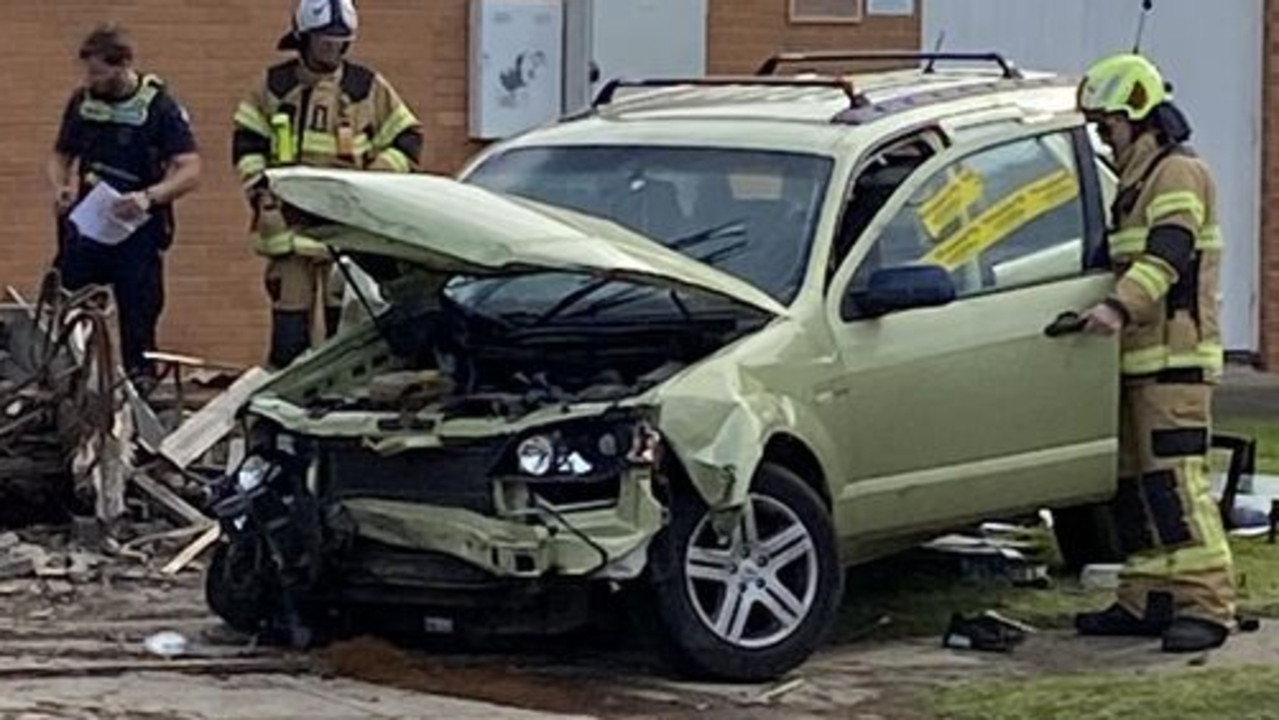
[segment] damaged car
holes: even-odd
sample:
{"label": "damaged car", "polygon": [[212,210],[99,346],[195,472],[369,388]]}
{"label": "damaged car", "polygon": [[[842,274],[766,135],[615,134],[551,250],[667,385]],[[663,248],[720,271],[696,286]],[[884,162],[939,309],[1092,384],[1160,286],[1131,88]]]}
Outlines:
{"label": "damaged car", "polygon": [[595,600],[634,590],[661,625],[664,640],[695,673],[739,681],[771,678],[795,668],[819,648],[835,620],[847,569],[974,521],[1056,508],[1059,533],[1079,528],[1115,489],[1118,357],[1116,340],[1082,335],[1073,314],[1104,298],[1113,281],[1104,266],[1105,203],[1114,183],[1074,105],[1071,80],[1026,74],[1000,65],[857,74],[682,79],[608,85],[590,111],[492,145],[454,178],[293,168],[270,170],[271,189],[296,212],[297,227],[342,257],[365,317],[281,371],[245,405],[248,456],[219,491],[217,511],[226,529],[207,576],[210,606],[233,627],[253,632],[282,619],[304,635],[345,613],[409,610],[422,634],[557,631],[580,626]]}

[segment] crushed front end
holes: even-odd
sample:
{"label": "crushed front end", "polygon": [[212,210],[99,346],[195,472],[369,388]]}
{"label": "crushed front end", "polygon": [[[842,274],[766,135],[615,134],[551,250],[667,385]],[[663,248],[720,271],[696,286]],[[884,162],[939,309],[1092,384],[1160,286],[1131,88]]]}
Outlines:
{"label": "crushed front end", "polygon": [[576,394],[461,390],[439,370],[415,370],[370,326],[307,359],[252,400],[246,416],[248,449],[244,462],[221,486],[215,509],[228,537],[211,567],[208,592],[211,607],[235,628],[253,633],[268,627],[291,633],[295,643],[346,609],[403,605],[426,612],[423,631],[541,632],[568,629],[585,618],[583,603],[603,584],[636,578],[645,568],[647,545],[665,523],[665,509],[655,485],[661,442],[648,409],[623,400],[637,388],[583,387]]}

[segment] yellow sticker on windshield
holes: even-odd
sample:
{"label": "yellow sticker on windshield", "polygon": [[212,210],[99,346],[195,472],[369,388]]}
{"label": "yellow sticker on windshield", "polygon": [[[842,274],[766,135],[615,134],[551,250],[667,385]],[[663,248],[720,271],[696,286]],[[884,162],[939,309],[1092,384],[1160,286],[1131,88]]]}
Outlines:
{"label": "yellow sticker on windshield", "polygon": [[999,201],[927,254],[923,260],[952,270],[968,262],[1039,217],[1076,198],[1079,191],[1074,174],[1069,170],[1063,169],[1023,186],[1016,192]]}
{"label": "yellow sticker on windshield", "polygon": [[939,237],[942,231],[956,220],[984,194],[984,179],[970,168],[964,168],[957,173],[936,193],[921,205],[918,215],[927,232],[934,238]]}

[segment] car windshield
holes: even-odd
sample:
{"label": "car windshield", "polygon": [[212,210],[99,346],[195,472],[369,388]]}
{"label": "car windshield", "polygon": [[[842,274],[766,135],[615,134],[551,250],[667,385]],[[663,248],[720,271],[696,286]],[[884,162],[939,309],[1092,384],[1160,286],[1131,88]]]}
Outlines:
{"label": "car windshield", "polygon": [[[628,145],[624,146],[559,146],[512,149],[484,160],[464,180],[483,187],[609,219],[752,284],[783,304],[792,302],[803,282],[819,212],[834,161],[819,155],[756,150]],[[470,306],[478,302],[558,303],[592,281],[556,272],[531,276],[459,282],[455,298]],[[593,307],[612,295],[611,307],[641,303],[649,295],[616,281],[602,292],[581,296],[584,306]]]}

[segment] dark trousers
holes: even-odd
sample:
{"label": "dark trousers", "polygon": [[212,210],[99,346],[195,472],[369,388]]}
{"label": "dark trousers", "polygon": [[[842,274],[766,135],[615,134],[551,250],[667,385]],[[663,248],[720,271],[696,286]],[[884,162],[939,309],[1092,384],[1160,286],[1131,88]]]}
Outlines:
{"label": "dark trousers", "polygon": [[129,377],[151,374],[151,368],[143,353],[156,350],[156,330],[164,302],[163,259],[157,240],[141,232],[117,246],[108,246],[72,234],[64,237],[56,264],[64,287],[70,291],[76,291],[90,285],[104,285],[110,287],[114,295],[118,317],[122,360]]}

